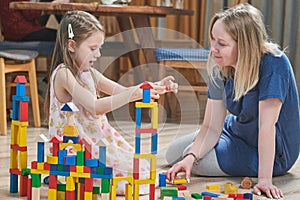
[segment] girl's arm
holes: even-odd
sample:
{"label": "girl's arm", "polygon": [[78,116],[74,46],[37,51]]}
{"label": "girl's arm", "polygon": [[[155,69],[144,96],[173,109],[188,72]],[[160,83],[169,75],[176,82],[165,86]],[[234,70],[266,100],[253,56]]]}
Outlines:
{"label": "girl's arm", "polygon": [[183,160],[177,163],[171,168],[168,170],[167,177],[171,181],[175,179],[177,173],[182,171],[186,171],[186,179],[189,180],[192,167],[194,162],[204,157],[217,143],[221,134],[223,127],[224,121],[226,114],[226,109],[224,103],[225,101],[208,99],[203,123],[199,132],[191,148],[187,154],[192,153],[190,156],[186,156]]}
{"label": "girl's arm", "polygon": [[[80,104],[89,112],[93,115],[105,114],[106,113],[116,109],[130,102],[138,100],[142,98],[142,90],[137,86],[130,87],[120,93],[111,96],[98,99],[88,90],[79,84],[71,72],[67,68],[63,68],[58,70],[55,77],[54,86],[57,99],[61,102],[67,102],[72,100],[76,103]],[[159,97],[157,90],[151,90],[150,97],[154,99],[158,99]],[[122,87],[117,84],[115,86],[118,89]],[[115,85],[110,85],[113,87]]]}
{"label": "girl's arm", "polygon": [[258,147],[259,165],[258,174],[258,184],[254,187],[254,191],[257,195],[263,192],[270,198],[274,197],[272,198],[282,197],[282,193],[277,187],[272,184],[272,178],[274,161],[275,153],[275,148],[276,128],[275,126],[278,119],[282,103],[279,99],[271,98],[273,99],[267,99],[259,102],[259,124]]}

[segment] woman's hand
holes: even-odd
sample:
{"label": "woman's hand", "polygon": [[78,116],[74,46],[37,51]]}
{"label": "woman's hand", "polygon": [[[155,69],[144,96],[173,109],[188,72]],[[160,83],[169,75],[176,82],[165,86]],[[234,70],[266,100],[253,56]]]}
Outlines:
{"label": "woman's hand", "polygon": [[180,172],[185,172],[185,177],[188,182],[190,182],[190,177],[191,171],[194,161],[194,157],[192,156],[187,156],[182,160],[173,165],[167,172],[166,175],[167,175],[167,179],[171,182],[175,179],[177,174]]}
{"label": "woman's hand", "polygon": [[159,92],[159,94],[163,94],[167,92],[172,92],[177,93],[178,89],[178,84],[174,82],[175,78],[172,76],[168,76],[159,81],[154,83],[154,84],[151,86]]}
{"label": "woman's hand", "polygon": [[283,194],[281,190],[272,184],[272,180],[259,180],[257,184],[253,187],[253,192],[258,195],[262,195],[260,194],[265,193],[268,198],[276,199],[283,198]]}

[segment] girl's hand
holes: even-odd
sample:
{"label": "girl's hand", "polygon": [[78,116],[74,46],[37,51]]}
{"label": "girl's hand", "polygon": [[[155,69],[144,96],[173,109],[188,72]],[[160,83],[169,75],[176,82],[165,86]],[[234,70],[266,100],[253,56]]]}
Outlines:
{"label": "girl's hand", "polygon": [[[142,97],[143,93],[141,87],[140,89],[140,85],[135,86],[129,87],[129,88],[131,94],[130,99],[130,101],[136,101],[142,99]],[[159,91],[158,93],[157,89],[153,88],[152,90],[151,88],[150,94],[150,98],[153,99],[159,99],[160,95],[159,97]]]}
{"label": "girl's hand", "polygon": [[253,192],[258,195],[262,195],[260,194],[265,193],[268,198],[275,199],[283,198],[283,194],[281,190],[272,184],[272,180],[261,180],[263,179],[259,180],[257,184],[253,187]]}
{"label": "girl's hand", "polygon": [[180,172],[185,172],[185,177],[188,182],[190,182],[190,178],[191,170],[193,165],[194,159],[195,158],[191,156],[187,156],[187,157],[173,165],[167,172],[166,175],[167,175],[167,179],[171,182],[175,179],[177,174]]}
{"label": "girl's hand", "polygon": [[158,86],[160,87],[155,89],[159,92],[159,94],[163,94],[167,92],[172,92],[177,93],[178,89],[178,84],[174,82],[175,78],[172,76],[168,76],[159,81],[154,83],[153,88],[158,87]]}

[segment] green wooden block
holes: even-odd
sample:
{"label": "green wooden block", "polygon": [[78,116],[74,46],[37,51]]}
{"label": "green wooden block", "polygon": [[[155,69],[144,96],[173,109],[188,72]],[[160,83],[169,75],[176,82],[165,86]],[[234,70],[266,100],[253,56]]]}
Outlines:
{"label": "green wooden block", "polygon": [[25,168],[23,169],[22,170],[22,176],[28,176],[30,173],[30,169],[26,168]]}
{"label": "green wooden block", "polygon": [[100,194],[100,187],[93,187],[93,192],[91,193],[96,194]]}
{"label": "green wooden block", "polygon": [[60,191],[66,191],[66,185],[64,184],[58,183],[57,186],[57,190]]}
{"label": "green wooden block", "polygon": [[101,189],[101,193],[109,193],[110,191],[110,179],[102,179]]}
{"label": "green wooden block", "polygon": [[78,151],[77,154],[77,159],[76,162],[77,160],[77,165],[80,166],[84,166],[84,151]]}
{"label": "green wooden block", "polygon": [[97,173],[100,174],[104,174],[104,167],[98,167],[97,169]]}
{"label": "green wooden block", "polygon": [[202,195],[201,195],[197,193],[192,193],[191,196],[195,199],[202,199]]}
{"label": "green wooden block", "polygon": [[41,187],[41,175],[39,174],[31,174],[32,182],[32,187],[37,188]]}
{"label": "green wooden block", "polygon": [[178,197],[178,191],[177,187],[170,186],[168,187],[161,187],[160,190],[161,188],[160,196],[162,199],[166,196],[167,197]]}
{"label": "green wooden block", "polygon": [[57,170],[60,171],[64,171],[64,165],[60,164],[57,165]]}

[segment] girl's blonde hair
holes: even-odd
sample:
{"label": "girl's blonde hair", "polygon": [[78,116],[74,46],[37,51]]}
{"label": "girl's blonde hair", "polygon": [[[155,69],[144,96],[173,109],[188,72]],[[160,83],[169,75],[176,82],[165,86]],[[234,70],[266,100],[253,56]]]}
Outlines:
{"label": "girl's blonde hair", "polygon": [[[212,41],[212,28],[217,20],[221,20],[225,27],[227,33],[237,42],[238,52],[238,56],[235,69],[227,66],[218,66],[217,68],[223,78],[234,78],[234,100],[237,101],[257,84],[259,77],[259,69],[262,55],[265,53],[271,53],[277,56],[279,56],[276,50],[278,45],[270,42],[262,19],[262,13],[257,9],[249,4],[240,4],[225,11],[215,14],[210,23],[209,30],[209,37]],[[213,70],[215,70],[212,52],[210,53],[208,65],[209,76],[213,79]]]}
{"label": "girl's blonde hair", "polygon": [[[100,31],[104,33],[104,26],[100,23],[98,19],[89,13],[82,11],[68,11],[64,16],[60,24],[59,28],[57,32],[57,36],[54,50],[51,65],[49,70],[48,79],[48,90],[46,96],[44,107],[45,115],[48,120],[49,115],[50,97],[50,82],[51,76],[56,67],[62,63],[70,70],[74,77],[78,79],[79,75],[79,69],[75,61],[74,54],[68,50],[68,43],[69,39],[76,41],[76,44],[79,45],[87,38],[91,36],[94,32]],[[69,27],[71,27],[73,34],[72,38],[70,38],[69,31]]]}

